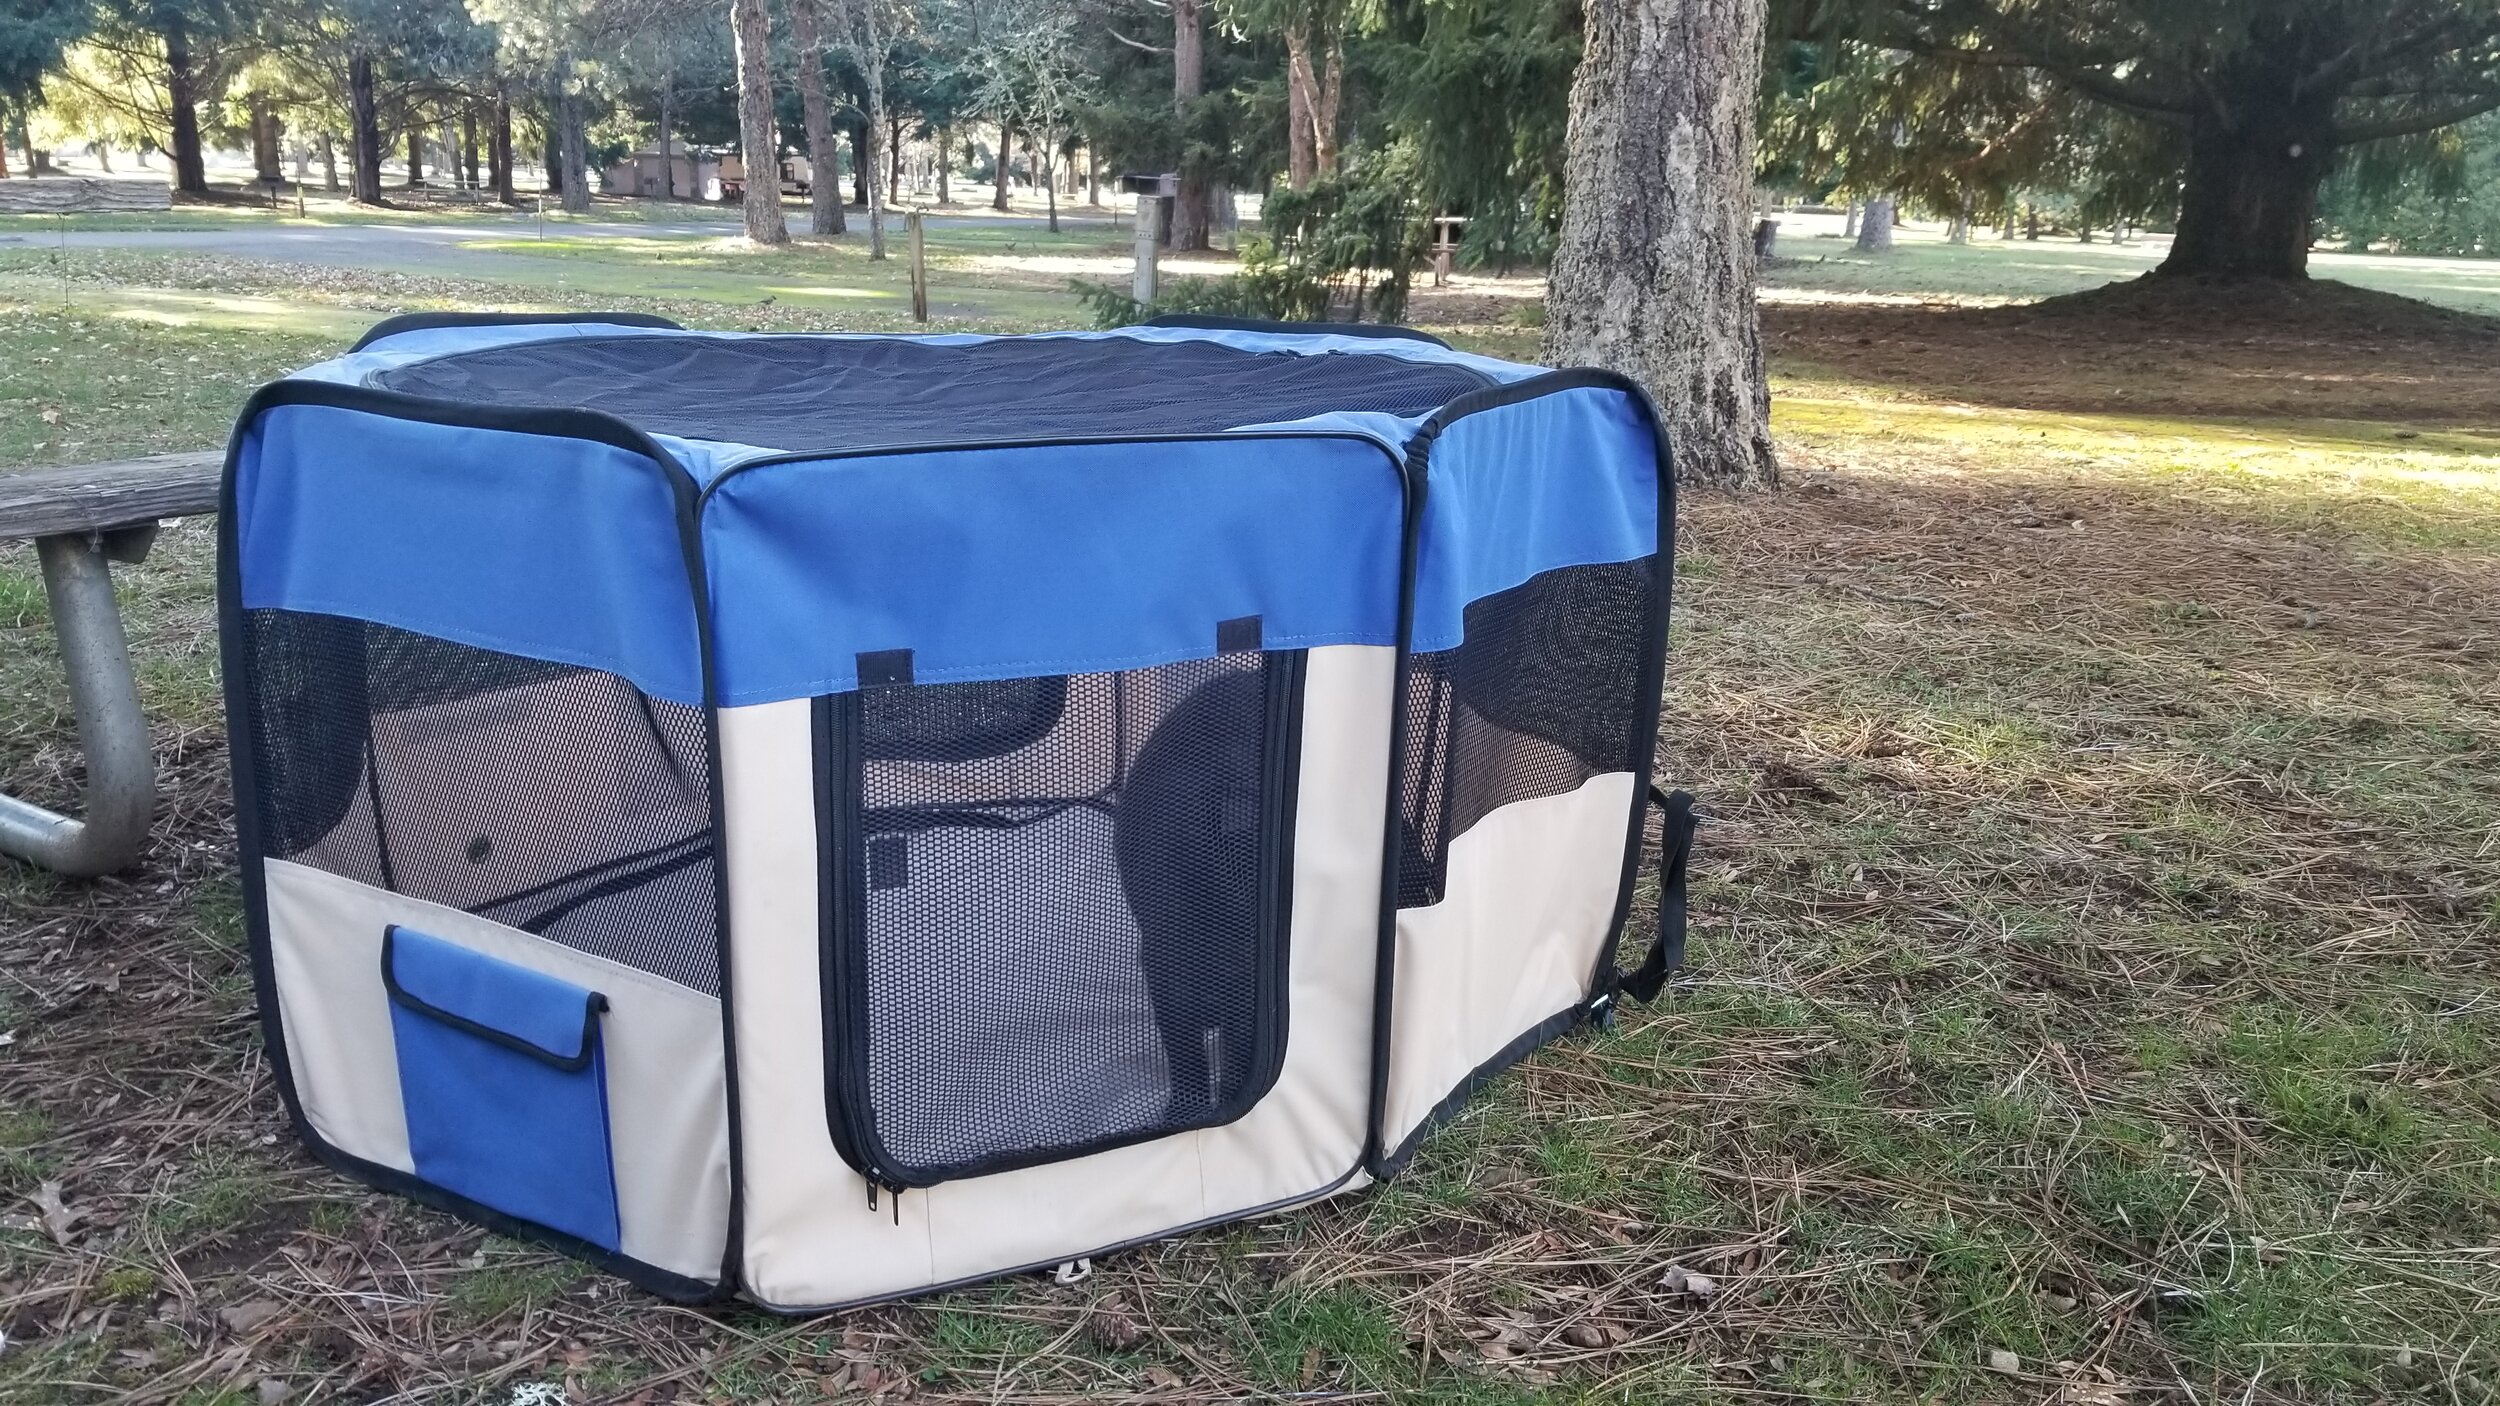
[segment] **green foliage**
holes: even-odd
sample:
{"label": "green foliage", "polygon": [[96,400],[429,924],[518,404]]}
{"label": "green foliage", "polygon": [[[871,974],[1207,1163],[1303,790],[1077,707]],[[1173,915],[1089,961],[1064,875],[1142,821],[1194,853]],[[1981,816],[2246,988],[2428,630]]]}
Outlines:
{"label": "green foliage", "polygon": [[1246,242],[1240,274],[1221,278],[1181,278],[1164,285],[1153,304],[1141,304],[1116,288],[1079,282],[1073,287],[1100,327],[1122,327],[1167,312],[1208,313],[1282,321],[1396,321],[1402,316],[1413,277],[1426,257],[1427,227],[1412,199],[1413,157],[1405,149],[1350,158],[1338,174],[1319,178],[1304,190],[1271,192],[1265,207],[1266,234]]}
{"label": "green foliage", "polygon": [[1429,212],[1468,216],[1462,259],[1472,265],[1511,266],[1550,255],[1561,215],[1568,94],[1581,49],[1578,6],[1570,0],[1392,0],[1389,31],[1363,67],[1382,78],[1388,124],[1417,154],[1416,189]]}
{"label": "green foliage", "polygon": [[2356,151],[2321,191],[2319,217],[2326,236],[2358,251],[2382,245],[2403,253],[2470,256],[2500,254],[2500,115],[2487,115],[2452,129]]}

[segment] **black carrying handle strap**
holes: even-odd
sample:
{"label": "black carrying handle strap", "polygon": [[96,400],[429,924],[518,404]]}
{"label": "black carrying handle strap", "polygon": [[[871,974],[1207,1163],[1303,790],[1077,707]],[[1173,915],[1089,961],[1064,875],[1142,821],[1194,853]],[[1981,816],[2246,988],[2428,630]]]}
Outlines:
{"label": "black carrying handle strap", "polygon": [[1681,790],[1670,794],[1653,783],[1648,790],[1661,818],[1661,867],[1655,940],[1639,969],[1621,975],[1619,990],[1645,1004],[1654,1001],[1664,989],[1670,976],[1684,964],[1687,921],[1687,871],[1699,819],[1693,812],[1693,796]]}

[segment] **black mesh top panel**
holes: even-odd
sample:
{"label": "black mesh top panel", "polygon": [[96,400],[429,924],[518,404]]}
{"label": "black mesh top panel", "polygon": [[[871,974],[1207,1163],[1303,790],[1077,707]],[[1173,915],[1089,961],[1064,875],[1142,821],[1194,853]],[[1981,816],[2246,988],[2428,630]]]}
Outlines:
{"label": "black mesh top panel", "polygon": [[1004,338],[957,346],[905,338],[756,337],[732,339],[651,335],[556,339],[456,353],[376,374],[374,386],[407,394],[506,407],[580,407],[613,414],[649,432],[799,451],[1136,434],[1196,434],[1343,410],[1422,415],[1492,381],[1472,368],[1374,354],[1254,352],[1203,341],[1152,343],[1128,339]]}

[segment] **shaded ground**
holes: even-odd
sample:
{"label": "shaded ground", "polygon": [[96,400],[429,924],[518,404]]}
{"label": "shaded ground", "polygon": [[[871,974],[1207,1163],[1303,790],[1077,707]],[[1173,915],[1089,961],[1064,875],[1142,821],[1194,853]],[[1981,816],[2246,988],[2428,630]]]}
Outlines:
{"label": "shaded ground", "polygon": [[[185,525],[125,581],[171,803],[145,869],[89,886],[0,869],[0,1265],[0,1400],[514,1402],[519,1384],[623,1402],[1368,1400],[2185,1402],[2482,1401],[2500,1374],[2500,774],[2500,479],[2494,353],[2471,326],[2363,326],[2343,303],[2321,330],[2278,316],[2222,333],[2182,314],[2148,340],[2122,315],[1828,307],[1773,316],[1777,427],[1793,480],[1778,496],[1687,500],[1661,777],[1703,798],[1693,971],[1668,1003],[1542,1053],[1430,1142],[1401,1181],[1325,1206],[1120,1254],[1073,1288],[1032,1278],[820,1321],[672,1311],[597,1275],[321,1174],[285,1140],[252,1027],[226,828],[205,525]],[[99,457],[103,445],[211,442],[251,382],[339,347],[375,308],[510,295],[495,284],[344,282],[298,268],[90,268],[101,310],[67,315],[0,283],[0,463]],[[0,786],[57,801],[72,790],[72,726],[52,680],[30,552],[0,570]],[[740,306],[691,297],[630,302],[720,325],[890,325],[883,305]],[[1512,303],[1447,304],[1443,324],[1480,347],[1534,342]],[[964,300],[1047,296],[966,265]]]}

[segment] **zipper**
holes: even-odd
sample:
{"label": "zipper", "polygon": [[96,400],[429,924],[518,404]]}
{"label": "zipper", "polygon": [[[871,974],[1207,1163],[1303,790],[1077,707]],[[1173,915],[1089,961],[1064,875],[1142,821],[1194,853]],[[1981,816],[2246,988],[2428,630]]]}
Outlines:
{"label": "zipper", "polygon": [[858,708],[856,692],[817,698],[815,708],[818,778],[818,815],[821,833],[819,887],[827,906],[820,934],[825,973],[824,998],[829,1132],[838,1155],[864,1178],[870,1210],[878,1208],[881,1190],[894,1199],[899,1225],[899,1196],[908,1183],[900,1173],[876,1153],[865,1074],[860,1003],[861,975],[851,953],[861,907],[858,819],[860,808],[857,732]]}

